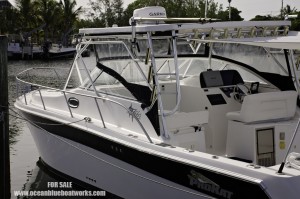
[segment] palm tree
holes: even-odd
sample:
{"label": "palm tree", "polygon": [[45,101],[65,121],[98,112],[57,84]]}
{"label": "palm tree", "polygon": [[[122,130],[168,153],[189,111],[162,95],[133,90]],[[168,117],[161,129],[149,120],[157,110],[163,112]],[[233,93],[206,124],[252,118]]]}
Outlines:
{"label": "palm tree", "polygon": [[46,41],[49,37],[49,31],[52,29],[56,28],[57,22],[59,19],[59,14],[60,10],[59,5],[55,0],[35,0],[34,5],[37,18],[38,18],[39,24],[45,24],[44,31],[44,41]]}
{"label": "palm tree", "polygon": [[19,22],[17,25],[24,31],[28,31],[32,28],[34,23],[36,19],[35,15],[33,14],[34,12],[33,1],[31,0],[16,0],[16,6],[18,10],[19,14]]}
{"label": "palm tree", "polygon": [[66,38],[67,36],[72,30],[79,15],[82,11],[82,7],[81,6],[77,8],[76,9],[76,5],[77,5],[75,0],[60,0],[60,5],[62,10],[62,14],[63,28],[64,26],[62,40],[63,45],[66,45],[67,43]]}

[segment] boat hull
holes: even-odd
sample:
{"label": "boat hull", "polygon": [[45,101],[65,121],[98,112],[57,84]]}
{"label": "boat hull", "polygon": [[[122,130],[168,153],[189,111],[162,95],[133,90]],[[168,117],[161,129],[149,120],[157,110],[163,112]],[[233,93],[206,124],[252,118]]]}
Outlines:
{"label": "boat hull", "polygon": [[198,198],[206,198],[209,196],[194,191],[144,171],[117,159],[83,145],[62,137],[52,134],[30,124],[29,125],[31,132],[42,159],[46,164],[56,170],[85,183],[87,183],[95,187],[103,189],[121,197],[133,199],[147,198],[151,199],[156,198],[184,198],[189,199]]}

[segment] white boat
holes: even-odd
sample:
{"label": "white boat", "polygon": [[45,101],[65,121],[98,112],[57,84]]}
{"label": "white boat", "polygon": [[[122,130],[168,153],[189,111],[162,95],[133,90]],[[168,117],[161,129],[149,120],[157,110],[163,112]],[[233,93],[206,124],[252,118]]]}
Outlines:
{"label": "white boat", "polygon": [[[173,198],[187,199],[198,198],[250,198],[299,199],[300,169],[300,137],[299,132],[300,110],[297,104],[299,84],[293,51],[300,48],[300,35],[296,32],[289,31],[290,21],[215,22],[211,20],[199,19],[195,22],[184,23],[184,19],[168,19],[162,7],[151,7],[135,11],[131,26],[121,27],[80,29],[84,39],[77,47],[77,54],[63,89],[52,88],[29,82],[30,71],[47,70],[38,68],[28,69],[17,76],[19,93],[30,85],[36,90],[24,92],[16,99],[15,106],[21,115],[26,118],[42,160],[49,167],[74,179],[108,191],[124,198],[134,199]],[[81,53],[89,46],[93,46],[94,52],[89,58],[81,58]],[[272,54],[272,49],[284,49],[283,53]]]}
{"label": "white boat", "polygon": [[74,58],[74,57],[76,54],[76,48],[74,47],[65,47],[61,45],[53,44],[52,44],[49,42],[45,42],[45,43],[42,48],[43,48],[43,58],[47,59],[51,59],[68,58]]}

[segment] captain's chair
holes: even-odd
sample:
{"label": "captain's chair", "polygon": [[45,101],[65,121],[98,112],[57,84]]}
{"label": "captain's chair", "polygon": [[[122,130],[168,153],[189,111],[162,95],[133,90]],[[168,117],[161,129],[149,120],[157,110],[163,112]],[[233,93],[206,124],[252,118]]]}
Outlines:
{"label": "captain's chair", "polygon": [[239,121],[245,123],[252,123],[269,121],[286,120],[290,119],[295,116],[296,109],[297,91],[281,91],[279,92],[271,92],[255,94],[245,96],[241,109],[241,111],[235,112],[228,112],[226,116],[230,120]]}

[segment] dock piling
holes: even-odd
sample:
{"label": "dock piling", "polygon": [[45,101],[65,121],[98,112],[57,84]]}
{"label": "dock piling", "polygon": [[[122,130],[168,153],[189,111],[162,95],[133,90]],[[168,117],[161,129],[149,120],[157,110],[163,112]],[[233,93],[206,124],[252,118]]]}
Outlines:
{"label": "dock piling", "polygon": [[10,174],[9,141],[9,131],[8,108],[8,85],[7,54],[8,40],[6,36],[0,36],[0,173],[1,171],[0,178],[0,198],[9,199],[11,195],[10,188]]}

